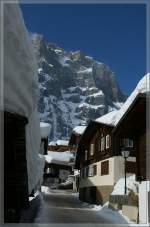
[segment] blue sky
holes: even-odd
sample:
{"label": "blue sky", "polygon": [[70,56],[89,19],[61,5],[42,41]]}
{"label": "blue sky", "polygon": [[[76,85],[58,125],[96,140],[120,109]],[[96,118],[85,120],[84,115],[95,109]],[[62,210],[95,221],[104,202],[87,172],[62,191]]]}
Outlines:
{"label": "blue sky", "polygon": [[21,6],[26,25],[29,32],[43,34],[46,41],[57,43],[61,47],[68,51],[82,50],[87,55],[91,56],[95,59],[105,63],[110,66],[111,70],[116,73],[118,82],[121,88],[126,94],[130,94],[135,87],[140,78],[146,73],[146,8],[144,4],[136,4],[132,5],[124,4],[119,5],[117,4],[112,5],[108,4],[88,5],[74,4],[76,5],[60,4],[23,4]]}

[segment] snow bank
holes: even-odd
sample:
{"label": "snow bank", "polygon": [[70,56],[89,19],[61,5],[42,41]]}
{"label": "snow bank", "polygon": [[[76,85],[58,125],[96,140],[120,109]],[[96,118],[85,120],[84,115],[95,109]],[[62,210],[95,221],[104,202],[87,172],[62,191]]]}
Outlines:
{"label": "snow bank", "polygon": [[4,38],[5,36],[4,43],[4,87],[5,85],[4,94],[4,104],[5,110],[19,114],[24,116],[29,117],[34,109],[36,108],[38,99],[38,83],[37,70],[38,70],[31,42],[29,38],[29,35],[26,29],[20,9],[17,4],[4,4]]}
{"label": "snow bank", "polygon": [[[135,175],[131,175],[133,176],[127,177],[127,194],[129,194],[129,192],[133,191],[135,194],[138,193],[138,188],[139,184],[140,183],[136,182],[135,177]],[[112,191],[111,195],[124,195],[124,194],[125,179],[124,178],[120,178],[115,185],[114,188],[113,193]]]}
{"label": "snow bank", "polygon": [[76,126],[73,130],[73,132],[79,135],[82,135],[84,132],[86,128],[86,126]]}
{"label": "snow bank", "polygon": [[26,127],[26,144],[27,160],[28,178],[28,182],[29,192],[31,192],[33,188],[36,188],[39,184],[39,182],[42,182],[43,172],[45,159],[41,156],[39,156],[40,142],[41,140],[39,119],[36,109],[31,115],[29,119],[29,122]]}
{"label": "snow bank", "polygon": [[48,155],[45,155],[45,158],[48,163],[62,164],[67,165],[68,165],[72,158],[73,158],[73,154],[72,153],[68,151],[64,152],[60,152],[48,151]]}
{"label": "snow bank", "polygon": [[42,184],[41,188],[41,192],[45,194],[51,194],[50,188],[46,186],[43,186]]}
{"label": "snow bank", "polygon": [[4,44],[4,87],[5,85],[4,94],[4,106],[5,110],[10,112],[19,114],[28,118],[28,122],[29,122],[26,126],[26,156],[27,160],[28,180],[29,193],[31,193],[32,189],[37,187],[41,179],[43,167],[44,160],[38,155],[40,148],[40,142],[41,138],[40,131],[40,122],[37,111],[38,91],[39,91],[38,84],[37,69],[38,69],[33,50],[30,38],[25,26],[24,22],[23,17],[18,4],[4,4]]}
{"label": "snow bank", "polygon": [[47,138],[48,137],[50,133],[51,125],[47,123],[43,122],[40,122],[40,126],[41,136],[43,138]]}

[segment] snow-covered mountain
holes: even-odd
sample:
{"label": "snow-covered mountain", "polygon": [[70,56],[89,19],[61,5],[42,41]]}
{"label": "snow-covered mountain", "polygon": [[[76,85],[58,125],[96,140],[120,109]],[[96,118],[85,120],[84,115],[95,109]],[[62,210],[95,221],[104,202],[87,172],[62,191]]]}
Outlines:
{"label": "snow-covered mountain", "polygon": [[66,140],[73,128],[78,125],[85,125],[91,119],[95,119],[112,110],[119,109],[126,98],[126,97],[121,91],[117,83],[115,75],[108,66],[103,63],[97,61],[80,51],[72,52],[67,52],[53,43],[46,43],[41,35],[36,34],[32,36],[32,41],[37,59],[39,68],[38,71],[40,92],[39,107],[41,121],[49,122],[52,126],[50,137],[50,139],[55,140],[61,138]]}

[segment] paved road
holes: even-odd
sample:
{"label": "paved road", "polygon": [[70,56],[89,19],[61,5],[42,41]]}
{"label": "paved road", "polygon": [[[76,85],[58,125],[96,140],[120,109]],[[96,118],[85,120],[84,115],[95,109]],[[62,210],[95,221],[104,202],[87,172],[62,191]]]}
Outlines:
{"label": "paved road", "polygon": [[[41,206],[34,221],[34,223],[113,223],[113,222],[109,220],[102,214],[101,215],[101,211],[93,210],[89,208],[85,207],[83,207],[83,203],[79,200],[77,196],[71,192],[69,192],[58,190],[51,190],[50,193],[43,193],[43,199],[41,203]],[[123,221],[122,220],[121,218],[121,223],[127,223]]]}

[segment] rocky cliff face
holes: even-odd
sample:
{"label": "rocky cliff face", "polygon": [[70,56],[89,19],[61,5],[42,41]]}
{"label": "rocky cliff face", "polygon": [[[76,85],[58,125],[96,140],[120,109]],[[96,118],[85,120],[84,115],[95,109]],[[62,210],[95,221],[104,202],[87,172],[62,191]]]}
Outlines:
{"label": "rocky cliff face", "polygon": [[55,44],[51,43],[46,44],[44,41],[42,36],[38,35],[33,35],[32,41],[39,66],[38,72],[40,92],[39,109],[41,120],[52,124],[52,128],[50,138],[54,140],[61,138],[66,139],[69,135],[73,127],[80,125],[85,125],[90,119],[94,119],[114,109],[119,109],[126,98],[124,94],[120,90],[116,80],[115,75],[108,66],[103,63],[99,62],[79,51],[66,53],[67,52]]}

